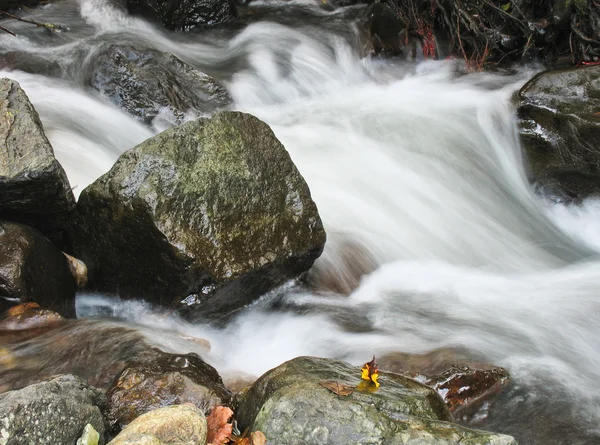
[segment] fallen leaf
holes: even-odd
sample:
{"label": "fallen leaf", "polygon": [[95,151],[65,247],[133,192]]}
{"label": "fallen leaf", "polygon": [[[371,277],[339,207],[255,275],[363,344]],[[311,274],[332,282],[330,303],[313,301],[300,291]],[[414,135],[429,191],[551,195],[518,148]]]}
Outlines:
{"label": "fallen leaf", "polygon": [[7,310],[7,315],[10,316],[15,316],[20,315],[31,309],[40,309],[40,307],[37,303],[33,302],[26,302],[12,307]]}
{"label": "fallen leaf", "polygon": [[378,381],[379,373],[379,368],[374,355],[372,361],[364,364],[361,370],[361,378],[364,380],[370,381],[374,383],[377,388],[381,385]]}
{"label": "fallen leaf", "polygon": [[347,385],[342,384],[336,381],[320,381],[319,384],[330,391],[340,396],[348,396],[354,392],[354,388]]}
{"label": "fallen leaf", "polygon": [[265,434],[260,431],[257,431],[250,433],[250,437],[251,445],[265,445],[267,440]]}
{"label": "fallen leaf", "polygon": [[207,419],[207,443],[214,445],[223,445],[229,443],[231,437],[233,425],[229,422],[233,415],[233,411],[229,407],[223,406],[215,406]]}

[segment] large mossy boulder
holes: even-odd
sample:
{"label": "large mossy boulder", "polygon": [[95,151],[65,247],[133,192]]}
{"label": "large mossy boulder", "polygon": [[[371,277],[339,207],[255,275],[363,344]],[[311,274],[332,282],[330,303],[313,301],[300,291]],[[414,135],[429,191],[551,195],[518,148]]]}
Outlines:
{"label": "large mossy boulder", "polygon": [[179,355],[164,354],[155,360],[138,363],[130,363],[114,382],[107,394],[107,406],[105,414],[109,424],[113,431],[117,431],[125,427],[140,415],[153,410],[171,405],[192,404],[202,411],[205,415],[209,414],[215,406],[231,404],[231,393],[224,385],[219,373],[195,354]]}
{"label": "large mossy boulder", "polygon": [[[361,369],[339,361],[310,357],[300,357],[285,363],[263,375],[253,385],[238,396],[236,419],[240,429],[261,430],[267,438],[267,444],[302,445],[306,444],[335,445],[341,444],[372,445],[412,444],[429,445],[515,445],[516,441],[512,437],[464,428],[450,422],[451,416],[444,403],[434,390],[411,379],[392,373],[382,373],[379,380],[381,386],[377,389],[373,384],[361,380]],[[339,395],[321,385],[322,382],[333,382],[355,390],[348,395]]]}
{"label": "large mossy boulder", "polygon": [[35,229],[21,224],[0,220],[0,309],[13,305],[33,301],[66,317],[75,316],[75,304],[76,282],[71,272],[67,258],[52,242]]}
{"label": "large mossy boulder", "polygon": [[211,113],[228,106],[231,102],[228,92],[217,80],[187,64],[171,54],[164,54],[156,51],[140,49],[128,46],[111,45],[97,57],[91,69],[90,85],[113,103],[148,125],[158,116],[168,123],[175,124],[182,123],[187,113],[202,114]]}
{"label": "large mossy boulder", "polygon": [[226,315],[252,301],[263,293],[309,269],[324,247],[325,235],[321,221],[307,185],[284,148],[267,125],[253,116],[237,112],[222,112],[209,119],[200,119],[163,132],[122,155],[110,171],[83,191],[79,200],[70,234],[73,251],[88,267],[89,288],[118,294],[125,298],[139,298],[164,305],[184,308],[190,316]]}
{"label": "large mossy boulder", "polygon": [[17,82],[5,78],[0,80],[0,218],[16,221],[33,226],[50,237],[57,238],[75,205],[75,199],[64,170],[55,158],[53,149],[45,135],[39,116],[26,95]]}
{"label": "large mossy boulder", "polygon": [[199,27],[211,26],[232,21],[235,17],[235,12],[233,1],[229,0],[125,0],[126,5],[128,10],[131,14],[140,15],[148,19],[162,24],[165,28],[175,31],[184,31]]}
{"label": "large mossy boulder", "polygon": [[581,198],[600,192],[600,66],[591,66],[549,71],[538,74],[522,88],[519,94],[519,106],[518,110],[522,142],[533,179],[541,186],[551,189],[559,188],[570,197]]}
{"label": "large mossy boulder", "polygon": [[35,384],[20,390],[10,391],[0,395],[0,443],[8,445],[54,444],[74,445],[84,432],[86,425],[90,424],[99,434],[100,438],[99,445],[105,444],[103,439],[105,428],[101,410],[104,403],[104,397],[101,391],[87,385],[79,379],[71,375],[57,377],[49,381]]}

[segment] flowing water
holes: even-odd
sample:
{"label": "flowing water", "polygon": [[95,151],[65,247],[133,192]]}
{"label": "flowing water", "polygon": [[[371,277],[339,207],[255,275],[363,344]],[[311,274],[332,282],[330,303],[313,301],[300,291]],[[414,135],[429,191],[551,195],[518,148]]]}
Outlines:
{"label": "flowing water", "polygon": [[[455,61],[410,63],[361,57],[355,26],[342,15],[349,11],[326,12],[312,6],[312,2],[284,2],[311,19],[306,22],[275,13],[242,28],[174,36],[126,15],[103,0],[68,0],[31,11],[29,17],[66,24],[71,31],[49,36],[24,24],[9,24],[20,36],[0,35],[0,53],[12,56],[0,76],[18,79],[38,110],[52,144],[77,193],[109,168],[120,154],[165,127],[160,122],[150,128],[123,113],[86,86],[87,71],[96,52],[110,43],[139,45],[172,54],[224,81],[234,100],[234,109],[252,113],[267,122],[288,151],[309,185],[329,235],[325,251],[314,267],[343,281],[351,279],[347,245],[355,246],[349,261],[370,270],[350,296],[315,291],[290,284],[263,297],[223,329],[163,317],[147,304],[94,295],[79,295],[78,313],[81,317],[118,315],[154,343],[175,352],[190,352],[190,346],[171,333],[181,333],[209,339],[213,350],[202,355],[222,373],[240,372],[257,375],[293,357],[306,354],[339,358],[361,365],[373,355],[396,351],[422,353],[438,348],[463,347],[484,356],[487,361],[508,368],[516,384],[502,398],[484,427],[515,435],[524,444],[600,444],[600,260],[600,204],[591,200],[578,207],[555,204],[536,196],[525,175],[511,96],[534,73],[524,69],[518,74],[458,74]],[[342,314],[360,321],[361,328],[350,329],[330,314]],[[261,7],[280,11],[283,5],[268,1]]]}

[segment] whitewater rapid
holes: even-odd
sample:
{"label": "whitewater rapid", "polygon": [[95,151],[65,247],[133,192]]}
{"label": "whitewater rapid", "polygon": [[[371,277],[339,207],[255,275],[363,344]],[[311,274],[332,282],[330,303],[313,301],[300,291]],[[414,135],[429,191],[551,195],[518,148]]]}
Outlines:
{"label": "whitewater rapid", "polygon": [[[360,56],[352,39],[313,25],[293,28],[273,22],[254,23],[229,38],[171,36],[140,20],[129,17],[100,0],[80,0],[80,17],[87,25],[80,38],[66,38],[54,46],[21,37],[0,36],[0,45],[60,62],[61,78],[15,71],[0,73],[20,82],[40,114],[47,134],[77,193],[109,169],[120,154],[163,128],[145,126],[106,101],[86,85],[76,66],[85,66],[101,44],[124,41],[171,53],[201,69],[221,74],[234,101],[233,109],[251,113],[268,123],[290,154],[309,185],[328,234],[327,247],[315,267],[343,277],[349,267],[343,253],[349,242],[360,247],[350,261],[370,263],[370,272],[350,296],[317,293],[290,285],[258,301],[223,329],[161,317],[158,311],[141,302],[124,302],[94,295],[81,295],[77,304],[80,317],[111,313],[137,325],[151,341],[173,351],[188,352],[189,346],[164,333],[178,332],[208,339],[213,346],[210,354],[201,353],[223,373],[240,372],[257,375],[293,357],[304,354],[341,358],[359,364],[374,355],[397,351],[421,353],[444,347],[463,347],[483,355],[489,362],[506,367],[520,387],[528,388],[530,399],[505,404],[507,412],[500,416],[508,433],[514,432],[507,423],[519,424],[520,417],[543,398],[548,413],[575,422],[583,440],[556,438],[555,444],[587,443],[600,419],[600,260],[600,202],[589,200],[579,207],[551,204],[535,194],[527,179],[518,137],[512,96],[534,72],[525,69],[510,76],[485,73],[464,75],[455,61],[425,62],[415,65]],[[371,329],[354,333],[337,324],[322,307],[360,314]],[[273,311],[274,299],[316,311]],[[516,431],[533,428],[541,445],[544,422],[536,418]]]}

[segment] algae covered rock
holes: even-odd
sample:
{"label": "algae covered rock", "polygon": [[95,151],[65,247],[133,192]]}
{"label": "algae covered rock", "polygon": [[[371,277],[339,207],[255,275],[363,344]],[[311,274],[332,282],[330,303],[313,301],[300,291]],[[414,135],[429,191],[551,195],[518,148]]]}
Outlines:
{"label": "algae covered rock", "polygon": [[[343,362],[313,357],[300,357],[285,363],[263,375],[247,390],[239,394],[237,401],[236,418],[240,429],[261,430],[267,438],[267,444],[299,445],[304,444],[370,444],[471,445],[517,445],[512,437],[464,428],[450,422],[451,416],[443,401],[434,390],[411,379],[393,373],[382,373],[379,380],[382,385],[378,388],[360,379],[361,369]],[[332,381],[355,389],[348,395],[338,395],[321,385],[325,381]]]}
{"label": "algae covered rock", "polygon": [[5,78],[0,80],[0,217],[30,225],[52,237],[63,228],[76,203],[64,170],[55,158],[53,149],[45,135],[39,116],[26,95],[17,82]]}
{"label": "algae covered rock", "polygon": [[0,307],[33,301],[48,309],[55,311],[64,316],[69,317],[75,315],[75,304],[76,282],[70,270],[68,260],[54,244],[35,229],[21,224],[0,220],[0,287]]}
{"label": "algae covered rock", "polygon": [[110,445],[205,445],[207,434],[207,421],[201,410],[190,405],[176,405],[151,411],[137,418],[122,431],[119,435],[109,442]]}
{"label": "algae covered rock", "polygon": [[121,156],[111,170],[81,193],[70,233],[73,251],[88,267],[89,286],[100,291],[119,293],[123,298],[139,298],[165,305],[183,308],[192,317],[227,314],[250,302],[263,293],[309,269],[324,247],[325,235],[321,221],[307,185],[284,148],[267,125],[253,116],[237,112],[222,112],[209,119],[199,119],[168,130],[144,142]]}
{"label": "algae covered rock", "polygon": [[600,66],[589,66],[542,72],[533,78],[519,92],[519,112],[522,141],[528,163],[534,180],[544,187],[558,187],[572,197],[581,198],[600,192],[600,102]]}
{"label": "algae covered rock", "polygon": [[20,390],[10,391],[0,395],[0,443],[9,445],[52,444],[75,444],[84,432],[86,425],[90,424],[99,434],[99,445],[104,444],[103,436],[105,431],[104,422],[101,411],[104,402],[104,398],[101,391],[90,387],[78,378],[71,375],[57,377],[49,381],[35,384]]}
{"label": "algae covered rock", "polygon": [[165,354],[157,359],[147,362],[129,364],[113,384],[107,395],[107,403],[106,416],[110,426],[114,429],[121,429],[144,413],[173,404],[191,403],[208,415],[215,406],[229,404],[231,400],[231,393],[224,386],[221,378],[216,370],[194,354],[182,355]]}

